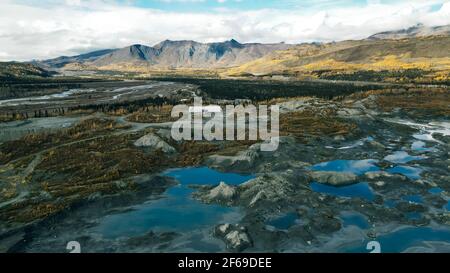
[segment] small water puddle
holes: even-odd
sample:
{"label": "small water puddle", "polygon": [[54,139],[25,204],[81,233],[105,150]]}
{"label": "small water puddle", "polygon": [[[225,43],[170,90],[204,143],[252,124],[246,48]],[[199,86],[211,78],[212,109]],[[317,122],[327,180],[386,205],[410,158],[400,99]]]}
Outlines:
{"label": "small water puddle", "polygon": [[439,187],[434,187],[432,188],[428,191],[428,192],[432,194],[437,195],[443,192],[443,191],[444,190]]}
{"label": "small water puddle", "polygon": [[412,156],[407,153],[408,152],[402,151],[398,151],[394,153],[385,157],[384,160],[394,163],[406,163],[412,161],[425,159],[427,157],[419,156]]}
{"label": "small water puddle", "polygon": [[371,202],[374,198],[374,194],[368,183],[364,182],[359,183],[351,185],[338,187],[323,184],[319,183],[313,182],[310,185],[312,190],[319,193],[323,193],[334,196],[340,197],[357,198],[357,197],[365,199]]}
{"label": "small water puddle", "polygon": [[416,180],[421,178],[420,174],[422,173],[422,170],[418,168],[407,166],[395,166],[395,167],[387,169],[387,172],[395,174],[400,174],[404,175],[409,178],[413,180]]}

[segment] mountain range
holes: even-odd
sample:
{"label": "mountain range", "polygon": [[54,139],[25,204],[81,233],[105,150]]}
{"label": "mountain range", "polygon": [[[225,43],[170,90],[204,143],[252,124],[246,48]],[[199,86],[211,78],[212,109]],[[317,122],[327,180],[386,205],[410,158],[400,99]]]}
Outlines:
{"label": "mountain range", "polygon": [[165,40],[153,46],[149,46],[138,44],[122,48],[101,50],[70,57],[64,56],[53,59],[32,62],[37,66],[49,70],[75,70],[79,71],[88,70],[104,70],[145,72],[157,70],[178,70],[201,69],[211,71],[219,70],[222,76],[293,74],[302,74],[314,71],[344,71],[418,69],[445,71],[450,71],[450,25],[429,27],[420,24],[409,28],[400,30],[378,33],[362,40],[351,40],[338,42],[322,43],[287,44],[283,43],[266,44],[252,43],[240,43],[233,39],[225,42],[209,43],[202,43],[188,40],[178,41]]}
{"label": "mountain range", "polygon": [[262,57],[274,51],[288,49],[293,46],[284,43],[268,44],[251,43],[245,44],[240,43],[233,39],[228,41],[215,43],[201,43],[187,40],[179,41],[166,40],[152,47],[139,44],[132,45],[124,48],[102,50],[76,56],[68,57],[65,56],[53,59],[38,62],[38,64],[45,68],[82,69],[107,69],[116,70],[138,67],[144,68],[148,67],[162,69],[191,68],[222,68],[226,67],[237,66]]}

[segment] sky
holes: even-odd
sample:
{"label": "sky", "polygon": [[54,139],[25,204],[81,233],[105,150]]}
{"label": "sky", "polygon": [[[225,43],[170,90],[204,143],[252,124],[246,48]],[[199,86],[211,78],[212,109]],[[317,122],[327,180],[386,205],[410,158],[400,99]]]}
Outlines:
{"label": "sky", "polygon": [[125,47],[134,44],[153,45],[165,39],[176,40],[195,40],[201,42],[214,42],[235,39],[243,43],[250,42],[273,43],[280,42],[293,43],[338,41],[352,39],[362,39],[379,32],[407,28],[419,23],[429,26],[445,25],[450,24],[450,0],[334,0],[162,0],[0,0],[0,61],[23,61],[75,55],[100,49]]}

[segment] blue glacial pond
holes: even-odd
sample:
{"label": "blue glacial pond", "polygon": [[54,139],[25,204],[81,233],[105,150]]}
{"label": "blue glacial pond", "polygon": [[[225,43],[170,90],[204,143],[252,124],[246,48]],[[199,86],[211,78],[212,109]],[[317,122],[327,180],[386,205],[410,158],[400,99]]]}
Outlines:
{"label": "blue glacial pond", "polygon": [[379,169],[375,164],[378,160],[368,159],[366,160],[338,160],[320,163],[313,166],[311,169],[317,171],[325,171],[346,172],[350,172],[359,175],[372,171],[378,171]]}
{"label": "blue glacial pond", "polygon": [[[418,246],[423,246],[423,241],[436,241],[450,243],[450,229],[436,229],[429,227],[409,227],[394,232],[386,235],[381,236],[376,239],[381,245],[381,253],[396,253],[403,252],[411,247]],[[358,246],[346,249],[342,252],[353,253],[366,253],[370,251],[366,250],[367,241],[365,244]]]}
{"label": "blue glacial pond", "polygon": [[310,184],[311,189],[316,192],[323,193],[334,196],[341,197],[357,198],[357,197],[365,199],[371,202],[374,198],[374,194],[368,183],[364,182],[346,186],[337,187],[314,182]]}
{"label": "blue glacial pond", "polygon": [[152,200],[137,206],[126,212],[107,216],[103,218],[94,230],[107,238],[112,238],[136,236],[144,234],[150,231],[193,231],[191,230],[212,226],[221,222],[236,222],[240,219],[241,215],[237,208],[223,207],[223,206],[203,204],[193,199],[191,195],[194,191],[187,186],[191,184],[215,185],[222,181],[235,185],[240,184],[255,177],[230,173],[223,173],[207,168],[185,168],[170,170],[164,173],[165,176],[172,177],[178,180],[180,184],[169,189],[162,198],[156,200]]}
{"label": "blue glacial pond", "polygon": [[164,173],[165,176],[171,177],[176,179],[183,185],[195,184],[198,185],[214,185],[218,184],[223,181],[230,185],[238,185],[256,177],[252,175],[244,175],[233,173],[224,173],[205,167],[201,167],[199,168],[188,168],[176,169],[170,170]]}
{"label": "blue glacial pond", "polygon": [[422,170],[421,169],[408,166],[396,166],[394,167],[386,170],[388,171],[386,172],[400,174],[404,175],[409,178],[413,180],[415,180],[420,179],[420,175],[422,172]]}

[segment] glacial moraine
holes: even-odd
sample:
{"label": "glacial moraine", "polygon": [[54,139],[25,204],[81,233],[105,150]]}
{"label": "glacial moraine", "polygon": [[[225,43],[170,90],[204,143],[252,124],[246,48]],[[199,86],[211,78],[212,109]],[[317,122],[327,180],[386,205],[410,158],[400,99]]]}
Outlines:
{"label": "glacial moraine", "polygon": [[[65,245],[68,241],[78,240],[85,252],[175,252],[184,251],[207,252],[239,251],[320,252],[367,252],[366,245],[369,241],[380,241],[383,251],[449,251],[449,195],[450,189],[448,120],[443,116],[428,112],[430,100],[425,100],[414,109],[383,110],[377,103],[383,92],[369,93],[332,100],[313,98],[297,98],[273,100],[282,106],[280,147],[276,152],[260,152],[259,143],[177,142],[170,139],[169,105],[139,106],[98,113],[94,108],[69,116],[30,118],[0,125],[11,133],[18,128],[36,129],[41,124],[58,127],[70,121],[63,130],[44,129],[24,136],[16,134],[13,141],[4,140],[0,147],[2,163],[0,167],[1,216],[0,251],[22,252],[66,252]],[[163,92],[176,100],[190,98],[197,87],[178,83],[165,86],[121,89],[108,93],[108,98],[129,92],[138,99]],[[147,136],[155,136],[152,140],[162,141],[173,149],[153,149],[149,141],[137,146],[138,140]],[[90,104],[88,93],[78,92]],[[129,95],[115,98],[120,102]],[[116,89],[106,87],[101,93]]]}

